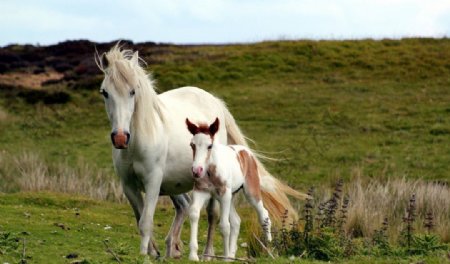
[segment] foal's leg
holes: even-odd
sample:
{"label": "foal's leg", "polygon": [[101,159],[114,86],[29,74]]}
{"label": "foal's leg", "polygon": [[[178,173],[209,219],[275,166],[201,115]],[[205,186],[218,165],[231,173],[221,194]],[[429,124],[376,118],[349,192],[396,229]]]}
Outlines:
{"label": "foal's leg", "polygon": [[190,250],[189,259],[193,261],[199,261],[198,252],[198,224],[200,216],[200,211],[207,200],[210,199],[211,195],[209,192],[195,191],[194,189],[192,196],[192,202],[189,209],[189,214],[191,226],[190,246]]}
{"label": "foal's leg", "polygon": [[241,220],[237,212],[233,203],[231,203],[230,212],[230,243],[229,241],[230,245],[229,244],[230,250],[230,257],[234,258],[236,254],[237,248],[237,242],[240,229],[240,226]]}
{"label": "foal's leg", "polygon": [[263,204],[262,200],[255,199],[252,195],[248,194],[246,190],[244,188],[245,194],[245,195],[250,204],[254,207],[257,213],[259,222],[262,227],[265,234],[266,238],[269,242],[272,240],[271,231],[271,220],[270,220],[268,211],[265,208]]}
{"label": "foal's leg", "polygon": [[230,208],[231,204],[232,196],[231,188],[227,188],[225,192],[220,198],[221,207],[220,224],[219,224],[223,238],[223,245],[224,251],[223,253],[225,257],[229,257],[230,255],[229,244],[230,246]]}
{"label": "foal's leg", "polygon": [[216,210],[217,200],[213,198],[210,198],[209,202],[206,209],[207,209],[207,217],[208,223],[207,240],[206,245],[203,253],[204,257],[202,258],[205,260],[211,260],[211,257],[207,257],[210,256],[214,256],[213,238],[216,224],[217,223],[218,215]]}
{"label": "foal's leg", "polygon": [[177,258],[181,257],[181,240],[180,238],[181,228],[188,210],[190,199],[187,194],[182,194],[180,195],[176,195],[170,196],[176,211],[175,217],[173,221],[172,225],[168,234],[165,241],[166,243],[166,257]]}

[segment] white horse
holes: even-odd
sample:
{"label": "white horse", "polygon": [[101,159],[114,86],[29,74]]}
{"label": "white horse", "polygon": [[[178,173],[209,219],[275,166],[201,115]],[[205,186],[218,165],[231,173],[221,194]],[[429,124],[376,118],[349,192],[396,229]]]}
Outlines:
{"label": "white horse", "polygon": [[[247,145],[246,141],[229,111],[221,100],[199,88],[191,87],[178,88],[158,95],[153,88],[153,82],[139,63],[138,53],[122,49],[116,45],[111,50],[96,58],[97,63],[105,76],[100,89],[105,101],[106,111],[112,127],[111,138],[114,147],[112,153],[115,169],[122,182],[124,192],[132,207],[137,221],[141,236],[140,253],[157,256],[159,253],[152,238],[154,212],[159,195],[169,195],[176,210],[175,217],[166,240],[166,257],[177,257],[181,255],[181,243],[180,236],[181,228],[190,200],[187,194],[193,187],[193,179],[191,174],[192,154],[189,147],[191,136],[185,127],[185,119],[188,115],[193,121],[210,120],[217,117],[224,121],[215,137],[223,143]],[[282,215],[286,209],[294,213],[286,194],[301,197],[304,195],[277,181],[265,169],[258,161],[258,169],[261,175],[261,183],[271,187],[271,191],[267,193],[267,198],[271,200],[273,206],[268,210],[276,217]],[[209,221],[208,237],[205,252],[208,256],[213,254],[212,240],[215,218],[213,213],[214,203],[213,198],[208,205]]]}
{"label": "white horse", "polygon": [[255,209],[267,240],[271,242],[271,223],[268,212],[264,206],[261,195],[261,188],[259,175],[257,167],[256,158],[252,152],[248,147],[240,145],[224,145],[214,139],[219,127],[219,119],[217,119],[210,125],[201,124],[198,126],[186,119],[187,126],[193,137],[191,141],[191,146],[193,153],[193,158],[192,171],[194,179],[194,187],[192,197],[192,201],[189,212],[191,224],[190,252],[189,259],[195,261],[200,260],[197,254],[198,248],[198,223],[201,209],[204,203],[213,197],[219,201],[221,206],[220,214],[220,226],[223,239],[224,256],[230,259],[234,258],[237,250],[237,242],[241,221],[232,202],[232,196],[243,188],[245,196],[249,202]]}

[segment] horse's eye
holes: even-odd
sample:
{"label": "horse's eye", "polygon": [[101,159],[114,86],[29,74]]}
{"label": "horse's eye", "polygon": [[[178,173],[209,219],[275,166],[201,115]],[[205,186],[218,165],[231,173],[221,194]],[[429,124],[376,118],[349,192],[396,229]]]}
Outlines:
{"label": "horse's eye", "polygon": [[213,145],[212,144],[208,146],[208,150],[211,150]]}
{"label": "horse's eye", "polygon": [[103,98],[108,98],[108,94],[106,90],[103,89],[99,92],[105,97]]}
{"label": "horse's eye", "polygon": [[195,145],[194,143],[190,143],[191,148],[194,149]]}
{"label": "horse's eye", "polygon": [[133,88],[130,92],[130,96],[134,96],[135,95],[135,91]]}

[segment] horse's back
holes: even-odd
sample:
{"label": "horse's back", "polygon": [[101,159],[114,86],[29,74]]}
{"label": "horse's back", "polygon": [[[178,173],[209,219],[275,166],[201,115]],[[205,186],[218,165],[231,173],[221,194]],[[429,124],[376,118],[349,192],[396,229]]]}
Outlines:
{"label": "horse's back", "polygon": [[217,104],[223,105],[223,102],[218,98],[206,91],[197,87],[187,86],[167,91],[163,93],[159,94],[159,98],[165,103],[170,102],[182,102],[182,104],[188,103],[189,104],[195,104],[196,106],[200,106],[204,104],[211,106],[212,104],[217,106]]}
{"label": "horse's back", "polygon": [[[166,117],[171,124],[176,129],[172,130],[178,133],[181,128],[190,139],[190,134],[189,134],[185,124],[185,119],[188,118],[193,122],[198,123],[211,123],[217,116],[222,122],[225,118],[224,113],[225,104],[218,98],[202,89],[195,87],[183,87],[175,89],[160,94],[159,98],[164,105],[165,111],[168,115]],[[218,132],[218,136],[221,143],[226,143],[226,130],[224,124],[221,124]]]}

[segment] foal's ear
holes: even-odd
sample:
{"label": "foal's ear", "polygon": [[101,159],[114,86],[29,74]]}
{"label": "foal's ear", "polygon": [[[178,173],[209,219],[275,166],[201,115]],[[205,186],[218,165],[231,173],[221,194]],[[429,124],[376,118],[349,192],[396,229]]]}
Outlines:
{"label": "foal's ear", "polygon": [[198,127],[194,124],[190,122],[188,118],[186,118],[186,124],[188,129],[192,135],[194,135],[198,133]]}
{"label": "foal's ear", "polygon": [[214,136],[217,131],[218,131],[220,123],[218,118],[217,116],[215,120],[209,127],[209,131],[212,137],[213,136]]}

